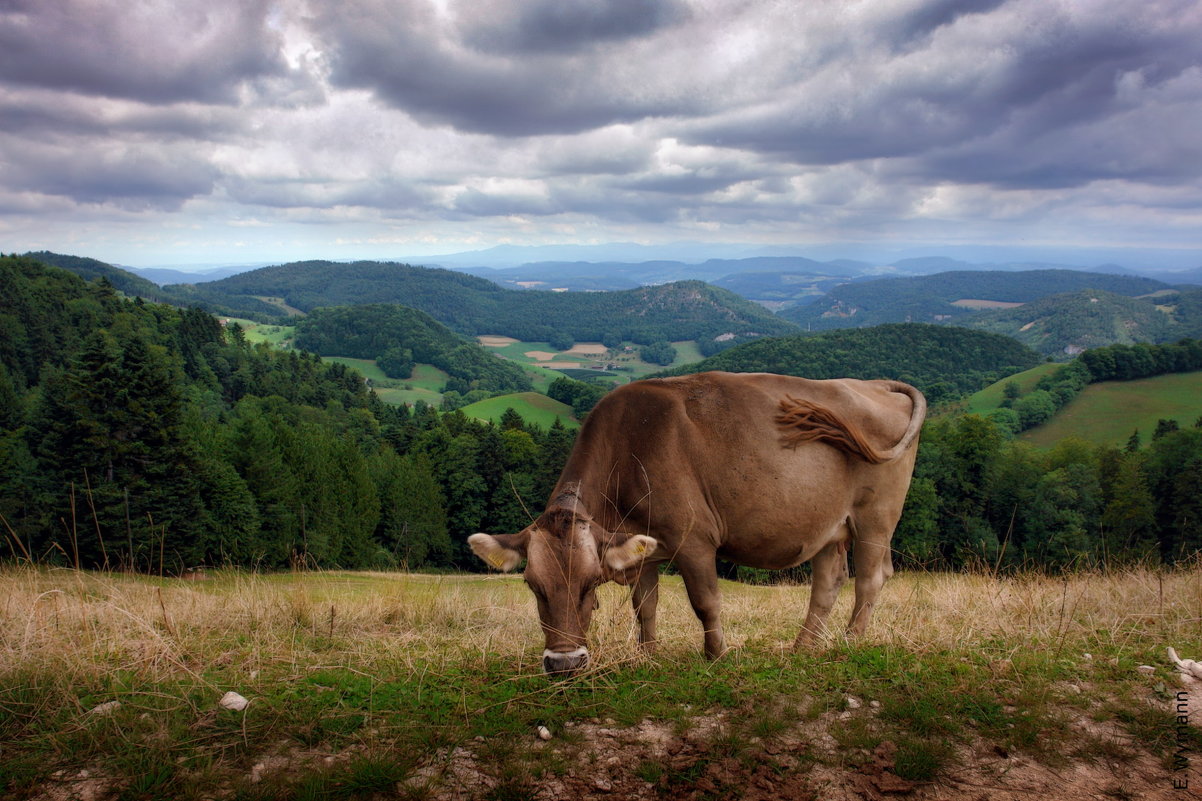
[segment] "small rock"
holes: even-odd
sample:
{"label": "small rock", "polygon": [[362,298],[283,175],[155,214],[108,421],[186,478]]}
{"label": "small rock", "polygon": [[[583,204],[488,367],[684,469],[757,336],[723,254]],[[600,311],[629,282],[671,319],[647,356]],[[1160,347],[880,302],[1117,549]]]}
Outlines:
{"label": "small rock", "polygon": [[118,700],[112,700],[98,705],[90,710],[90,714],[98,715],[102,716],[111,714],[122,706]]}
{"label": "small rock", "polygon": [[552,739],[552,735],[549,729],[545,726],[541,725],[537,727],[537,735],[540,739],[544,741],[548,741]]}
{"label": "small rock", "polygon": [[484,737],[482,735],[478,735],[473,738],[474,742],[483,743],[486,741]]}
{"label": "small rock", "polygon": [[602,792],[610,792],[614,789],[612,783],[606,779],[602,778],[599,778],[593,781],[593,787]]}
{"label": "small rock", "polygon": [[1092,654],[1090,653],[1084,653],[1082,657],[1086,660],[1092,660],[1093,658]]}
{"label": "small rock", "polygon": [[877,700],[871,700],[870,703],[870,707],[874,709],[879,709],[881,706],[881,702]]}
{"label": "small rock", "polygon": [[862,702],[857,698],[853,696],[847,696],[845,700],[847,708],[851,710],[856,710],[862,708]]}
{"label": "small rock", "polygon": [[219,704],[222,708],[233,711],[242,711],[246,709],[250,701],[238,693],[233,691],[228,691],[221,699]]}
{"label": "small rock", "polygon": [[1070,683],[1066,685],[1066,689],[1073,694],[1081,694],[1082,690],[1078,685]]}
{"label": "small rock", "polygon": [[1148,665],[1141,665],[1136,669],[1141,673],[1147,674],[1151,674],[1155,672],[1155,667]]}

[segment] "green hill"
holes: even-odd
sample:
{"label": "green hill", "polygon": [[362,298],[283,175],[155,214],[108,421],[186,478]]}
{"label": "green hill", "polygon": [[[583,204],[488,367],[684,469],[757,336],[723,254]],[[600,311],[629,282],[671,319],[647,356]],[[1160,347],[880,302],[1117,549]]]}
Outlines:
{"label": "green hill", "polygon": [[48,251],[26,253],[25,257],[49,265],[64,269],[90,281],[102,278],[108,281],[114,288],[131,297],[140,297],[158,302],[171,302],[174,296],[150,281],[130,272],[94,259],[53,253]]}
{"label": "green hill", "polygon": [[579,425],[570,406],[538,393],[526,392],[499,396],[464,406],[461,410],[469,417],[499,423],[506,409],[517,411],[526,422],[548,428],[558,419],[565,427],[574,428]]}
{"label": "green hill", "polygon": [[922,389],[934,402],[972,392],[1000,378],[1034,366],[1042,360],[1039,355],[1009,337],[959,328],[919,324],[895,324],[863,329],[846,329],[818,334],[771,338],[740,345],[704,360],[663,374],[682,374],[713,370],[740,372],[771,372],[817,378],[853,377],[866,379],[889,378],[910,382]]}
{"label": "green hill", "polygon": [[1129,296],[1145,295],[1169,288],[1167,284],[1147,278],[1070,270],[1055,269],[1019,271],[953,271],[918,277],[890,278],[848,283],[834,288],[824,297],[811,304],[786,310],[780,316],[811,330],[857,327],[899,322],[920,322],[937,323],[953,321],[994,304],[1016,304],[1029,303],[1051,295],[1093,289]]}
{"label": "green hill", "polygon": [[284,303],[307,313],[320,306],[396,303],[417,308],[457,332],[468,335],[498,334],[528,341],[567,337],[579,341],[632,341],[640,344],[687,339],[705,341],[727,334],[743,337],[785,334],[797,328],[731,292],[694,280],[614,292],[554,292],[506,289],[484,279],[457,272],[399,264],[364,261],[346,264],[315,260],[265,268],[191,287],[197,297],[227,308],[246,302],[259,309],[262,297],[282,298]]}
{"label": "green hill", "polygon": [[1109,381],[1090,385],[1077,397],[1060,410],[1048,423],[1023,433],[1019,438],[1041,447],[1050,447],[1066,437],[1076,437],[1096,444],[1123,445],[1135,430],[1139,430],[1145,443],[1150,439],[1160,419],[1173,419],[1182,428],[1192,427],[1202,414],[1202,371],[1166,375],[1128,381]]}
{"label": "green hill", "polygon": [[965,403],[965,411],[972,414],[985,414],[1001,407],[1004,397],[1004,386],[1013,381],[1019,386],[1020,392],[1025,393],[1032,391],[1040,379],[1058,370],[1063,364],[1046,362],[1022,372],[1002,378],[970,396]]}
{"label": "green hill", "polygon": [[483,347],[456,334],[421,311],[400,305],[371,304],[314,309],[308,317],[296,321],[295,347],[325,356],[338,356],[376,360],[378,366],[392,378],[408,378],[416,362],[433,365],[459,381],[460,390],[479,389],[490,391],[525,391],[531,389],[530,380],[520,367],[489,352]]}

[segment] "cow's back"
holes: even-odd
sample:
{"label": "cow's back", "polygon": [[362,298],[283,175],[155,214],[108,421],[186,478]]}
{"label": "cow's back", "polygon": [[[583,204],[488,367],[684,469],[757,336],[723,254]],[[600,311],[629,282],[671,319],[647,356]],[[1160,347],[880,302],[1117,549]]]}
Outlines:
{"label": "cow's back", "polygon": [[913,464],[914,449],[891,462],[874,466],[822,441],[786,446],[777,419],[785,399],[812,402],[834,410],[867,439],[887,448],[900,439],[910,423],[911,400],[882,382],[818,381],[768,374],[704,373],[690,376],[635,382],[612,391],[590,412],[561,480],[561,489],[568,484],[578,487],[591,512],[606,527],[653,535],[670,554],[700,541],[733,561],[765,567],[784,567],[807,559],[828,542],[846,534],[846,522],[859,504],[884,504],[901,509]]}

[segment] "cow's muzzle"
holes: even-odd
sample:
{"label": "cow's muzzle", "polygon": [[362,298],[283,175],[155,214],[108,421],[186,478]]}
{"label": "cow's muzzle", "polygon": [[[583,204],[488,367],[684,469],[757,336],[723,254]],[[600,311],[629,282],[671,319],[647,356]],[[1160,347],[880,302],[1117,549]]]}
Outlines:
{"label": "cow's muzzle", "polygon": [[587,667],[589,660],[589,653],[586,647],[580,646],[570,651],[564,652],[558,652],[550,650],[545,650],[543,656],[543,664],[544,670],[548,675],[558,677],[567,677]]}

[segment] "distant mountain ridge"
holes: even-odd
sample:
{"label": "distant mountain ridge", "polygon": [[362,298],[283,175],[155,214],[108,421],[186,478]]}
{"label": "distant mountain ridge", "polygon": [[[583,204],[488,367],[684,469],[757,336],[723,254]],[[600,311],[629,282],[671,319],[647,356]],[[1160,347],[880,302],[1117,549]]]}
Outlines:
{"label": "distant mountain ridge", "polygon": [[686,339],[705,340],[729,334],[737,338],[782,334],[796,330],[794,326],[734,293],[695,280],[611,292],[591,293],[530,292],[503,288],[496,283],[461,272],[394,263],[366,262],[342,263],[314,261],[268,267],[189,288],[194,297],[222,307],[261,303],[263,297],[280,298],[288,305],[307,312],[317,307],[390,303],[418,308],[462,335],[501,334],[529,341],[544,341],[557,334],[581,341],[615,339],[641,343]]}
{"label": "distant mountain ridge", "polygon": [[1094,289],[1130,296],[1144,295],[1171,288],[1168,284],[1144,277],[1055,269],[1008,272],[951,271],[926,276],[886,278],[845,284],[834,288],[816,302],[784,311],[781,316],[811,330],[823,330],[901,322],[945,323],[978,311],[971,301],[1004,304],[1027,303],[1051,295],[1088,289]]}

